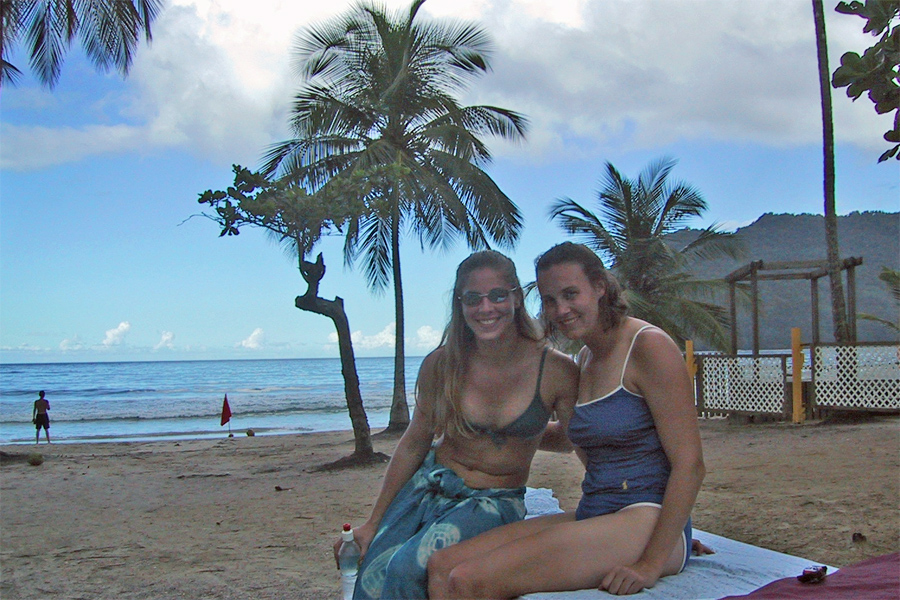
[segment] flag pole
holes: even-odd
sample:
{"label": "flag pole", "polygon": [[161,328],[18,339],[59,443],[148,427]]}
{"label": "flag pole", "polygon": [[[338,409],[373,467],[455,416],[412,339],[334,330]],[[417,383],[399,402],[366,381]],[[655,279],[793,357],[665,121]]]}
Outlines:
{"label": "flag pole", "polygon": [[232,415],[230,407],[228,401],[226,392],[223,402],[221,418],[220,425],[228,424],[229,433],[229,437],[234,437],[231,431],[230,420]]}

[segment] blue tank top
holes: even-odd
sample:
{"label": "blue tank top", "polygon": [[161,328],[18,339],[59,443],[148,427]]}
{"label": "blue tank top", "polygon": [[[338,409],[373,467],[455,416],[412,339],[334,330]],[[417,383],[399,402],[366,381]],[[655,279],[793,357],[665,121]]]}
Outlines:
{"label": "blue tank top", "polygon": [[661,504],[671,468],[660,441],[648,406],[642,397],[624,388],[624,375],[637,335],[650,326],[645,326],[638,331],[632,340],[622,368],[619,386],[606,396],[575,406],[568,430],[569,439],[584,450],[587,458],[586,472],[582,485],[583,495],[575,513],[578,520],[613,512],[635,503],[650,502]]}

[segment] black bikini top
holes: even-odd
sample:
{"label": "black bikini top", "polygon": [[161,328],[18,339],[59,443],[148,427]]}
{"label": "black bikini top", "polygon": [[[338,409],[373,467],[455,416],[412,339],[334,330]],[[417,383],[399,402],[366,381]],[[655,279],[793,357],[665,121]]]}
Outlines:
{"label": "black bikini top", "polygon": [[499,445],[504,442],[507,437],[526,438],[535,437],[543,432],[552,413],[546,408],[541,396],[540,391],[543,367],[548,349],[545,348],[541,357],[536,387],[532,401],[522,414],[505,426],[500,428],[470,424],[473,430],[478,433],[490,436],[493,441]]}

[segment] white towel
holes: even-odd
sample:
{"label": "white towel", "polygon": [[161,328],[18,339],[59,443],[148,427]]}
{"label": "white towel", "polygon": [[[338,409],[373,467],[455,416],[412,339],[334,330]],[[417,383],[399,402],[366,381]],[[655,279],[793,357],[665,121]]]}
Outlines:
{"label": "white towel", "polygon": [[[634,597],[639,600],[715,600],[726,596],[747,594],[777,579],[800,575],[804,568],[817,563],[802,558],[773,551],[695,529],[692,536],[717,552],[711,555],[692,556],[685,570],[680,574],[660,579],[653,588],[646,589]],[[557,499],[552,496],[552,490],[544,488],[528,488],[525,499],[528,517],[561,512]],[[568,592],[544,592],[528,594],[521,598],[529,600],[607,600],[613,598],[623,598],[598,590],[579,590]],[[829,565],[829,575],[837,570]]]}

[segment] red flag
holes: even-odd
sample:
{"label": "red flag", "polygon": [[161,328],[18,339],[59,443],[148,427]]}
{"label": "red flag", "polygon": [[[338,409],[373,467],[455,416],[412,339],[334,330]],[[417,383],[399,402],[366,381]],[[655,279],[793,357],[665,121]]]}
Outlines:
{"label": "red flag", "polygon": [[221,426],[223,426],[230,421],[232,414],[228,401],[226,393],[223,403],[221,418]]}

